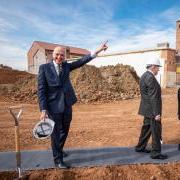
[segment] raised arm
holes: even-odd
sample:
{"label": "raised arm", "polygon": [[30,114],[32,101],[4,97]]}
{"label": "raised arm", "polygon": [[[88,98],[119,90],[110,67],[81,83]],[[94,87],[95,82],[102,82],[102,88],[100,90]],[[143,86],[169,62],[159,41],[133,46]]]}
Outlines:
{"label": "raised arm", "polygon": [[102,51],[104,51],[108,48],[107,44],[107,40],[105,43],[101,44],[99,48],[97,48],[95,52],[91,55],[87,55],[71,63],[69,63],[70,67],[70,71],[71,71],[80,67],[91,61],[93,59]]}

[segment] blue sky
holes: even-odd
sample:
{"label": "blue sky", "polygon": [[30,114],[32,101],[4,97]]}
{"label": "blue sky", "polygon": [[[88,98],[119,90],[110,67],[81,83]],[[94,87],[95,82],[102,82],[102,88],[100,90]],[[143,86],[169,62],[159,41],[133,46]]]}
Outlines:
{"label": "blue sky", "polygon": [[27,68],[27,59],[26,54],[34,40],[43,41],[81,47],[93,51],[102,41],[109,40],[109,48],[107,53],[113,52],[143,49],[156,47],[156,44],[162,42],[170,42],[170,47],[175,48],[175,36],[176,20],[180,19],[180,0],[96,0],[42,0],[0,0],[0,63],[10,66],[17,69],[26,70]]}

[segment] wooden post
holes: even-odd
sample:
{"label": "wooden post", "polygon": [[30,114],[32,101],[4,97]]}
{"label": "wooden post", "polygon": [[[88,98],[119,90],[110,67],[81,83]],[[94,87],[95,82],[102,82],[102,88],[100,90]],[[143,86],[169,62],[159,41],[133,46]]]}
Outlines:
{"label": "wooden post", "polygon": [[[22,106],[16,106],[12,107],[9,107],[10,114],[12,115],[15,121],[15,146],[16,158],[16,162],[18,174],[18,178],[21,178],[22,177],[21,172],[21,158],[20,145],[20,141],[19,126],[19,118],[22,112]],[[12,111],[16,109],[19,109],[19,111],[17,115],[14,115],[16,114]]]}

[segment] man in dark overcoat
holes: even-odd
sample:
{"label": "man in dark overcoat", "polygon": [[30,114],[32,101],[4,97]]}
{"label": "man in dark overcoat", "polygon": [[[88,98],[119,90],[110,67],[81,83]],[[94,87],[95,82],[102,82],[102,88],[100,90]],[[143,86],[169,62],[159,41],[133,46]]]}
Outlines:
{"label": "man in dark overcoat", "polygon": [[[147,71],[141,76],[140,81],[141,103],[140,101],[139,114],[143,116],[144,116],[144,120],[139,139],[139,141],[135,149],[136,152],[149,153],[151,153],[151,158],[154,159],[162,159],[162,160],[167,158],[167,155],[161,154],[161,147],[162,127],[161,125],[162,109],[161,88],[155,76],[158,74],[159,68],[160,67],[161,67],[159,59],[152,59],[146,64]],[[146,147],[149,139],[152,134],[152,149],[148,150]]]}

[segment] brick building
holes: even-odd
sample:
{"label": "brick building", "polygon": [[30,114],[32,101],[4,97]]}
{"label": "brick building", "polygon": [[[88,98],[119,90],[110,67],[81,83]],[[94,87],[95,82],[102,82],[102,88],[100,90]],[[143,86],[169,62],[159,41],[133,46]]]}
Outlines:
{"label": "brick building", "polygon": [[176,77],[177,85],[180,85],[180,20],[176,21]]}
{"label": "brick building", "polygon": [[73,47],[61,45],[59,44],[55,44],[44,42],[38,41],[34,41],[32,45],[27,54],[28,64],[28,72],[35,74],[39,73],[38,72],[39,66],[44,63],[46,63],[52,60],[52,54],[55,47],[58,46],[64,47],[66,50],[65,58],[68,59],[77,58],[85,55],[90,53],[88,50],[80,48]]}

